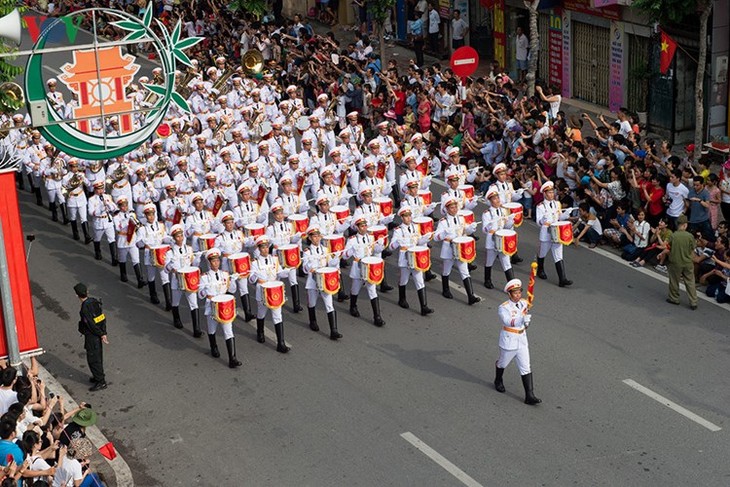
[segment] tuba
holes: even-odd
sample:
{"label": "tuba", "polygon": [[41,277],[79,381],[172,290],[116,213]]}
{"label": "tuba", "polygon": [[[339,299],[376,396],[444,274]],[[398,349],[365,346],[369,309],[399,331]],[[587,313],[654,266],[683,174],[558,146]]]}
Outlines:
{"label": "tuba", "polygon": [[212,86],[211,93],[214,89],[219,92],[219,96],[227,94],[230,90],[230,87],[227,86],[227,82],[235,72],[233,69],[227,69],[216,81]]}
{"label": "tuba", "polygon": [[255,49],[250,49],[243,55],[242,60],[242,65],[246,74],[251,75],[255,75],[261,73],[263,69],[264,65],[264,59],[262,54],[259,50]]}

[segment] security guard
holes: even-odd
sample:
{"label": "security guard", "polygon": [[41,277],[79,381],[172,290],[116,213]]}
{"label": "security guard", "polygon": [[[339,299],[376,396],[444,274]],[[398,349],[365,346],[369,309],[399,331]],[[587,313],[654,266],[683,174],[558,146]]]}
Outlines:
{"label": "security guard", "polygon": [[204,315],[207,321],[207,332],[212,356],[216,358],[221,357],[217,346],[216,333],[219,324],[223,332],[229,359],[229,368],[236,368],[243,364],[236,358],[235,336],[234,338],[232,323],[220,323],[215,320],[211,299],[217,296],[235,292],[236,284],[229,273],[220,269],[221,261],[221,252],[216,248],[212,248],[204,253],[209,263],[209,270],[201,276],[200,286],[198,292],[201,299],[205,299]]}
{"label": "security guard", "polygon": [[496,364],[495,388],[499,392],[504,393],[503,374],[505,369],[514,357],[516,359],[525,391],[525,403],[531,405],[540,404],[541,400],[534,395],[528,342],[526,331],[531,321],[531,317],[529,313],[528,302],[522,298],[522,282],[518,279],[513,279],[506,284],[504,290],[510,298],[499,306],[498,313],[502,326],[499,339],[499,358]]}
{"label": "security guard", "polygon": [[88,297],[87,285],[79,283],[74,286],[74,290],[81,303],[79,327],[79,332],[84,335],[84,345],[87,355],[87,361],[92,374],[90,381],[95,384],[88,390],[93,391],[103,390],[107,388],[103,365],[103,344],[108,344],[106,325],[106,319],[101,307],[101,303],[97,299]]}

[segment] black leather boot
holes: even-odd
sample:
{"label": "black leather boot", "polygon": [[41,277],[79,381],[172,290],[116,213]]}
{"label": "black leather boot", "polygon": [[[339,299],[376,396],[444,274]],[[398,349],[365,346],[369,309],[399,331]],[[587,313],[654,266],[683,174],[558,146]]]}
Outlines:
{"label": "black leather boot", "polygon": [[235,337],[226,340],[226,346],[228,354],[229,360],[229,368],[237,368],[243,364],[237,359],[236,354]]}
{"label": "black leather boot", "polygon": [[492,284],[491,275],[492,267],[485,266],[484,269],[484,286],[488,289],[493,289],[494,287],[493,282]]}
{"label": "black leather boot", "polygon": [[317,321],[316,312],[316,308],[314,307],[308,307],[309,321],[309,326],[311,330],[316,332],[320,330]]}
{"label": "black leather boot", "polygon": [[72,235],[73,239],[77,241],[81,240],[80,239],[79,231],[78,229],[78,225],[76,221],[72,221],[71,223]]}
{"label": "black leather boot", "polygon": [[524,261],[523,260],[516,252],[511,258],[511,263],[514,264],[518,264]]}
{"label": "black leather boot", "polygon": [[88,222],[84,222],[82,223],[81,224],[81,228],[83,232],[84,236],[84,244],[87,245],[93,240],[89,232],[88,226]]}
{"label": "black leather boot", "polygon": [[117,256],[117,246],[115,242],[113,242],[109,244],[109,245],[111,256],[111,264],[112,266],[116,266],[119,264]]}
{"label": "black leather boot", "polygon": [[29,185],[29,190],[31,193],[35,193],[35,188],[33,183],[32,176],[29,174],[27,174],[27,178]]}
{"label": "black leather boot", "polygon": [[220,358],[220,353],[217,345],[216,336],[215,334],[208,334],[209,341],[211,353],[212,357],[216,358]]}
{"label": "black leather boot", "polygon": [[564,262],[565,261],[561,260],[555,263],[556,268],[559,278],[559,287],[564,287],[572,285],[572,281],[566,278]]}
{"label": "black leather boot", "polygon": [[127,270],[126,266],[126,262],[121,262],[117,265],[119,265],[120,275],[120,280],[123,282],[128,282]]}
{"label": "black leather boot", "polygon": [[548,278],[544,270],[544,262],[545,258],[539,258],[538,256],[537,261],[537,265],[538,265],[536,273],[537,277],[544,280]]}
{"label": "black leather boot", "polygon": [[265,343],[264,323],[264,319],[260,319],[258,318],[256,319],[257,329],[257,342],[260,343]]}
{"label": "black leather boot", "polygon": [[137,282],[137,286],[139,290],[140,289],[144,287],[147,283],[142,277],[141,269],[140,264],[135,264],[134,263],[133,268]]}
{"label": "black leather boot", "polygon": [[327,313],[327,316],[330,329],[330,340],[337,340],[343,336],[338,332],[336,311],[331,312]]}
{"label": "black leather boot", "polygon": [[386,293],[394,289],[391,285],[388,284],[386,274],[385,268],[384,267],[383,274],[383,279],[379,287],[380,292],[385,293]]}
{"label": "black leather boot", "polygon": [[525,391],[525,404],[531,405],[535,405],[543,402],[533,394],[533,384],[532,373],[521,376],[523,384]]}
{"label": "black leather boot", "polygon": [[505,273],[505,277],[507,281],[508,282],[513,279],[514,279],[514,272],[512,268],[511,268],[504,271]]}
{"label": "black leather boot", "polygon": [[380,311],[379,298],[377,297],[370,300],[373,313],[373,322],[375,326],[382,327],[387,323],[382,319]]}
{"label": "black leather boot", "polygon": [[468,304],[471,305],[475,304],[481,301],[481,298],[475,295],[473,289],[472,281],[470,277],[468,277],[462,281],[467,294],[468,300]]}
{"label": "black leather boot", "polygon": [[350,264],[349,263],[346,259],[340,259],[340,268],[342,269],[349,268]]}
{"label": "black leather boot", "polygon": [[500,368],[497,366],[495,366],[496,373],[494,382],[495,388],[498,392],[503,393],[504,393],[506,389],[505,388],[503,382],[503,374],[505,369],[504,368]]}
{"label": "black leather boot", "polygon": [[179,306],[172,306],[171,309],[173,317],[173,324],[175,328],[182,329],[183,325],[180,317]]}
{"label": "black leather boot", "polygon": [[293,308],[293,313],[297,313],[303,310],[300,303],[299,288],[298,284],[290,286],[290,290],[292,294]]}
{"label": "black leather boot", "polygon": [[249,294],[245,294],[240,297],[241,302],[244,313],[244,321],[249,322],[255,318],[255,315],[251,311]]}
{"label": "black leather boot", "polygon": [[360,317],[360,314],[357,305],[358,296],[356,295],[351,294],[350,297],[350,306],[349,311],[352,317]]}
{"label": "black leather boot", "polygon": [[191,310],[192,323],[193,327],[193,337],[198,338],[202,336],[202,332],[200,328],[199,317],[199,309],[197,309]]}
{"label": "black leather boot", "polygon": [[476,264],[472,263],[468,263],[467,265],[468,271],[472,272],[478,268]]}
{"label": "black leather boot", "polygon": [[64,204],[60,204],[59,207],[62,219],[62,223],[63,225],[67,225],[69,224],[67,208],[67,206],[64,202]]}
{"label": "black leather boot", "polygon": [[453,299],[453,296],[450,290],[449,277],[450,276],[443,276],[442,274],[442,296],[447,299]]}
{"label": "black leather boot", "polygon": [[286,353],[291,349],[285,344],[284,333],[283,322],[274,324],[277,340],[277,346],[276,351],[282,353]]}
{"label": "black leather boot", "polygon": [[49,208],[51,212],[51,218],[53,222],[58,222],[58,214],[57,207],[56,203],[49,203]]}
{"label": "black leather boot", "polygon": [[150,300],[151,304],[159,304],[160,302],[156,289],[155,281],[150,281],[147,283],[148,285]]}
{"label": "black leather boot", "polygon": [[435,273],[434,274],[430,268],[429,270],[425,272],[424,277],[425,282],[429,282],[437,278],[437,276]]}
{"label": "black leather boot", "polygon": [[23,174],[21,172],[17,172],[16,175],[16,180],[18,185],[18,189],[20,190],[24,190],[25,189],[24,186]]}
{"label": "black leather boot", "polygon": [[336,296],[337,303],[338,302],[343,302],[349,300],[349,296],[344,290],[341,286]]}
{"label": "black leather boot", "polygon": [[165,311],[170,311],[172,308],[171,300],[172,302],[171,284],[169,283],[165,283],[167,284],[163,284],[162,288],[165,301]]}
{"label": "black leather boot", "polygon": [[43,206],[43,204],[41,190],[40,188],[34,188],[34,192],[36,199],[36,204],[39,206]]}
{"label": "black leather boot", "polygon": [[102,260],[101,246],[101,242],[94,242],[94,248],[95,256],[95,260]]}
{"label": "black leather boot", "polygon": [[409,305],[406,299],[406,286],[400,286],[399,284],[398,288],[399,294],[399,299],[398,304],[401,308],[408,309],[409,309]]}
{"label": "black leather boot", "polygon": [[427,305],[426,293],[426,289],[422,288],[417,291],[419,301],[420,305],[420,311],[422,316],[425,316],[429,314],[433,313],[433,309],[429,308]]}

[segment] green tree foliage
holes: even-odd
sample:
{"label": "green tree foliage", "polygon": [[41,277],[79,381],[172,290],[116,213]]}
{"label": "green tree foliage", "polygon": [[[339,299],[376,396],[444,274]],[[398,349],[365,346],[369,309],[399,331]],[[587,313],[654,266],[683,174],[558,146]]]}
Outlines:
{"label": "green tree foliage", "polygon": [[230,2],[229,7],[233,12],[247,12],[259,19],[268,13],[268,4],[266,0],[234,0]]}

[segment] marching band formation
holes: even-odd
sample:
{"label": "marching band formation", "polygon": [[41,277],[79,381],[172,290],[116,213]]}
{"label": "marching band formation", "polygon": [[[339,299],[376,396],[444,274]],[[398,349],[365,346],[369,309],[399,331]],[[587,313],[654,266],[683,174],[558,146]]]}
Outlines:
{"label": "marching band formation", "polygon": [[[476,220],[475,172],[464,165],[457,147],[447,148],[440,159],[430,156],[421,133],[404,140],[400,127],[388,121],[377,124],[369,141],[356,111],[339,118],[333,107],[338,103],[322,93],[313,109],[305,108],[298,86],[280,87],[269,73],[260,82],[239,72],[231,76],[212,66],[203,77],[185,78],[192,115],[170,108],[166,124],[170,131],[158,130],[159,137],[129,154],[106,161],[79,160],[59,152],[34,129],[11,130],[6,142],[14,145],[24,157],[18,185],[28,184],[40,206],[45,192],[52,219],[70,225],[73,239],[93,243],[95,259],[102,260],[102,239],[107,242],[112,265],[119,267],[121,281],[128,282],[127,264],[130,260],[138,288],[148,287],[150,302],[159,305],[158,280],[161,286],[165,309],[171,312],[174,327],[183,328],[179,302],[185,297],[195,338],[202,336],[198,307],[202,300],[212,356],[220,357],[215,334],[222,329],[231,368],[240,366],[231,324],[237,316],[238,300],[246,322],[256,319],[258,342],[265,343],[265,318],[270,314],[277,337],[276,351],[287,353],[282,309],[289,300],[293,314],[303,311],[302,299],[306,300],[310,329],[318,332],[317,305],[321,301],[327,316],[330,340],[341,339],[334,302],[349,301],[349,314],[359,318],[358,298],[364,286],[372,309],[372,322],[379,327],[385,325],[378,295],[393,289],[387,282],[398,281],[398,306],[408,309],[407,288],[410,281],[415,287],[422,317],[435,312],[428,306],[425,281],[433,280],[431,247],[440,242],[442,296],[453,300],[449,282],[453,269],[457,270],[471,306],[480,302],[471,280],[479,232],[485,240],[484,285],[492,290],[492,265],[499,259],[510,293],[515,284],[512,263],[517,262],[518,229],[522,222],[522,209],[503,163],[494,167],[495,180],[486,195],[487,210]],[[549,250],[553,255],[561,286],[568,285],[561,247],[572,240],[567,214],[556,200],[552,182],[541,187],[545,197],[537,209],[539,231],[538,277],[546,278],[543,262]],[[530,319],[510,320],[499,342],[511,343]],[[529,373],[529,356],[511,352],[500,357],[497,374],[516,355],[521,372]],[[92,119],[91,131],[119,136],[116,118],[110,117],[104,124]],[[431,176],[442,174],[448,186],[437,202],[431,193]],[[139,88],[131,94],[141,108],[154,96]],[[54,90],[54,105],[63,107],[75,104]],[[390,256],[399,274],[386,279],[386,261]],[[504,309],[527,314],[518,300]],[[13,117],[15,127],[23,127],[23,115]],[[342,274],[347,266],[350,283],[348,292]],[[249,292],[255,293],[256,309],[252,308]],[[433,217],[438,206],[441,218]]]}

